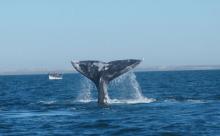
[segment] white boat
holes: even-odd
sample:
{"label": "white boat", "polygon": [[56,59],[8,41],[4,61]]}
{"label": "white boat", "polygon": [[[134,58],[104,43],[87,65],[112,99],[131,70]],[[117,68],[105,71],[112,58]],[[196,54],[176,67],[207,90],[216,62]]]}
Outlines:
{"label": "white boat", "polygon": [[63,79],[63,75],[58,73],[49,73],[48,77],[49,75],[49,80],[59,80]]}

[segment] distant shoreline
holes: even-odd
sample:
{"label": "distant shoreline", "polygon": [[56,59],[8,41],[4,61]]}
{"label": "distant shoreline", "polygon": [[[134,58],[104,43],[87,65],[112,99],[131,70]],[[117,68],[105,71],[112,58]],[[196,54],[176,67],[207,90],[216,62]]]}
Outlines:
{"label": "distant shoreline", "polygon": [[[220,70],[220,66],[210,67],[190,67],[186,66],[188,67],[154,67],[142,68],[138,68],[133,71],[136,72],[163,72],[186,71],[211,71]],[[18,72],[20,71],[14,72],[3,72],[1,73],[0,71],[0,76],[5,76],[22,75],[46,75],[52,71],[57,71],[63,74],[72,74],[77,73],[76,71],[72,70],[73,71],[67,70],[52,70],[50,71],[28,71],[24,72],[26,71]]]}

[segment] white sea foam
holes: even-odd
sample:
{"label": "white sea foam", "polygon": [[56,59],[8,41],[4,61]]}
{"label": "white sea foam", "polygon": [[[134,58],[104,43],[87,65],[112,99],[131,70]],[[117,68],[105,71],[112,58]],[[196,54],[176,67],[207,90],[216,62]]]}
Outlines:
{"label": "white sea foam", "polygon": [[207,103],[205,101],[201,100],[196,100],[191,99],[187,100],[187,102],[194,103]]}
{"label": "white sea foam", "polygon": [[[107,100],[108,104],[132,104],[145,103],[149,103],[157,101],[155,100],[157,99],[149,98],[135,99],[110,99],[110,98]],[[76,102],[84,103],[97,102],[97,99],[93,99],[89,100],[77,100]]]}
{"label": "white sea foam", "polygon": [[111,104],[133,104],[146,103],[150,103],[156,101],[156,99],[150,98],[143,98],[139,99],[123,99],[125,100],[121,99],[109,99],[108,103],[109,102]]}
{"label": "white sea foam", "polygon": [[86,99],[88,100],[84,99],[86,100],[80,99],[82,100],[76,100],[76,102],[85,103],[96,102],[98,100],[94,99]]}
{"label": "white sea foam", "polygon": [[57,102],[52,100],[50,101],[39,101],[39,103],[50,105],[55,103]]}

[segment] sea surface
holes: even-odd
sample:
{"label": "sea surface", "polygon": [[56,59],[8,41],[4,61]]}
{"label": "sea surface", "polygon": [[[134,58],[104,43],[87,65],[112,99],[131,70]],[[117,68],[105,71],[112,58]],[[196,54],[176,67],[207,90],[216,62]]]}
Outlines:
{"label": "sea surface", "polygon": [[186,136],[220,136],[220,71],[215,70],[209,71],[187,71],[153,72],[131,72],[116,79],[109,86],[109,106],[101,106],[97,104],[97,92],[95,86],[90,81],[79,74],[64,74],[63,80],[48,80],[48,75],[28,75],[6,76],[0,76],[0,136],[72,136],[89,135],[94,136],[98,135],[121,136]]}

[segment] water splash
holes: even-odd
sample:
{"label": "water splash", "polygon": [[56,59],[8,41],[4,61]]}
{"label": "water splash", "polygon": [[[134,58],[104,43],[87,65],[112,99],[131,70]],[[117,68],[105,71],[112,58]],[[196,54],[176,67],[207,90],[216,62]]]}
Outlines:
{"label": "water splash", "polygon": [[125,103],[129,104],[142,103],[149,103],[155,101],[155,99],[144,97],[144,94],[143,96],[141,88],[136,78],[136,75],[132,71],[123,75],[112,81],[109,87],[109,93],[112,93],[111,97],[116,97],[113,99],[109,99],[109,103]]}
{"label": "water splash", "polygon": [[93,101],[91,92],[93,88],[93,85],[90,80],[84,77],[83,77],[81,78],[80,79],[80,89],[78,95],[76,99],[76,101],[81,102],[85,102],[85,103]]}
{"label": "water splash", "polygon": [[[136,79],[136,75],[132,72],[129,72],[119,77],[112,81],[108,87],[108,95],[109,93],[107,100],[108,103],[112,104],[117,103],[115,104],[123,103],[129,104],[144,103],[149,103],[155,101],[155,99],[149,98],[143,96],[142,91],[139,84]],[[86,103],[93,101],[97,101],[97,95],[94,99],[93,97],[93,94],[97,94],[97,90],[92,82],[88,79],[84,77],[83,76],[80,80],[80,90],[76,99],[77,102],[81,102]]]}
{"label": "water splash", "polygon": [[136,79],[136,75],[132,71],[123,75],[112,81],[109,88],[109,92],[111,92],[110,88],[113,91],[117,91],[116,95],[113,97],[117,97],[114,99],[109,99],[109,103],[125,103],[129,104],[142,103],[149,103],[155,101],[155,99],[145,97],[142,93],[141,87]]}

